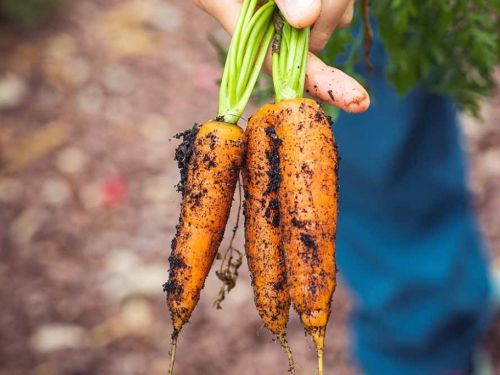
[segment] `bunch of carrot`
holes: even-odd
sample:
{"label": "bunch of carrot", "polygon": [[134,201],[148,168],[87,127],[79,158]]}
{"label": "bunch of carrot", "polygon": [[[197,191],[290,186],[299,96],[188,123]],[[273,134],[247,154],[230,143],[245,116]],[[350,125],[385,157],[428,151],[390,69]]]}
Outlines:
{"label": "bunch of carrot", "polygon": [[[179,189],[182,193],[181,216],[172,245],[169,279],[164,286],[173,323],[171,374],[173,370],[178,335],[194,310],[224,233],[241,168],[244,188],[245,250],[252,279],[256,307],[266,327],[277,336],[288,354],[291,374],[295,373],[291,352],[286,340],[286,327],[292,302],[305,328],[317,346],[319,375],[323,374],[323,348],[331,301],[336,284],[335,247],[338,189],[338,156],[330,122],[317,102],[302,98],[304,85],[309,35],[309,28],[300,30],[293,28],[281,18],[273,1],[268,1],[256,11],[258,0],[245,0],[229,50],[221,85],[218,120],[198,125],[180,135],[184,139],[176,152],[176,159],[181,170]],[[252,117],[245,132],[235,124],[248,101],[271,41],[273,53],[273,77],[277,103],[264,106]]]}

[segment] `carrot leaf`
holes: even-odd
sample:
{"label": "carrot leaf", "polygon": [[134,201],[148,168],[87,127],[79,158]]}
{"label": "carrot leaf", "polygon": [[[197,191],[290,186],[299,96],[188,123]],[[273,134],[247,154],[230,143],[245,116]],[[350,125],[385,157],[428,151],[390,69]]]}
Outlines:
{"label": "carrot leaf", "polygon": [[257,0],[245,0],[242,7],[228,52],[221,84],[219,99],[218,119],[225,122],[235,124],[241,116],[250,98],[256,83],[274,32],[274,27],[271,21],[272,16],[276,7],[274,1],[268,1],[256,11]]}
{"label": "carrot leaf", "polygon": [[292,27],[280,14],[273,19],[276,32],[273,43],[273,80],[275,91],[275,101],[278,102],[288,99],[298,98],[303,96],[309,40],[310,28],[299,29]]}

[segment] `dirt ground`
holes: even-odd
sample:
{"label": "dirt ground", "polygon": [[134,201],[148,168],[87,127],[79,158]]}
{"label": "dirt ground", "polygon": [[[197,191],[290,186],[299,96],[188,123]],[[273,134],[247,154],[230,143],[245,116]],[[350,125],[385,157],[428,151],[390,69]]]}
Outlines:
{"label": "dirt ground", "polygon": [[[169,358],[170,320],[161,286],[167,278],[169,249],[179,212],[179,196],[174,187],[179,177],[173,158],[176,141],[170,141],[171,136],[196,122],[215,117],[218,89],[215,82],[222,72],[215,53],[207,41],[208,32],[227,42],[226,34],[211,18],[195,8],[190,1],[166,0],[82,0],[65,3],[46,24],[30,30],[0,26],[0,285],[0,375],[116,375],[166,375]],[[223,311],[211,307],[221,285],[213,274],[208,279],[200,303],[180,341],[176,366],[181,375],[219,374],[266,375],[287,374],[287,357],[263,326],[254,307],[248,272],[244,265],[237,285],[224,303]],[[485,106],[485,123],[479,126],[470,120],[464,121],[465,147],[470,155],[471,188],[490,251],[500,255],[500,97]],[[349,354],[349,335],[347,324],[350,308],[349,294],[342,284],[335,296],[327,340],[326,368],[336,375],[358,374]],[[299,374],[315,374],[316,356],[310,340],[306,338],[295,313],[289,324],[289,337]],[[500,354],[500,321],[487,339],[490,348]],[[237,248],[242,249],[242,231],[237,235]],[[500,357],[496,366],[500,375]]]}

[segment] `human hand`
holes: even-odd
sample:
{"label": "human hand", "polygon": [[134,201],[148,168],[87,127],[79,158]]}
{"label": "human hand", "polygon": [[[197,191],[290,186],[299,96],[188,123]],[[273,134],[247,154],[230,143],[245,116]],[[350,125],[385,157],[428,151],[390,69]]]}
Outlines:
{"label": "human hand", "polygon": [[[310,49],[313,53],[323,49],[334,30],[339,28],[346,27],[352,20],[353,14],[354,0],[274,0],[291,26],[302,28],[315,24],[310,36]],[[307,66],[307,71],[305,85],[306,92],[317,100],[336,106],[348,112],[357,113],[364,112],[370,106],[370,100],[367,92],[356,80],[339,70],[326,65],[309,51]],[[244,0],[193,0],[196,5],[216,18],[231,36],[233,32]],[[264,70],[270,74],[271,70],[271,58],[270,53],[264,65]]]}

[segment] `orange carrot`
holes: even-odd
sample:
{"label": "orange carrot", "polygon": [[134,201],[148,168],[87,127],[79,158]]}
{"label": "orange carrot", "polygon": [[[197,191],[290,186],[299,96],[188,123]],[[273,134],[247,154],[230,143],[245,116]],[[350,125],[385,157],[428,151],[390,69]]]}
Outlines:
{"label": "orange carrot", "polygon": [[279,216],[278,190],[280,177],[279,170],[279,161],[276,147],[268,136],[270,129],[267,119],[274,106],[268,105],[261,108],[257,113],[252,116],[244,135],[246,148],[245,155],[245,161],[242,169],[245,194],[244,210],[245,216],[245,249],[249,268],[252,278],[255,305],[266,327],[277,336],[289,356],[290,372],[295,375],[292,353],[286,340],[286,328],[289,317],[290,297],[288,290],[284,252],[279,225],[280,221]]}
{"label": "orange carrot", "polygon": [[281,144],[278,150],[282,180],[279,189],[281,228],[287,259],[287,275],[291,298],[304,327],[311,335],[317,347],[319,374],[323,374],[323,352],[325,332],[331,310],[331,301],[336,285],[335,243],[338,209],[338,159],[336,146],[330,124],[321,107],[312,100],[299,98],[282,101],[275,105],[276,121],[276,132]]}
{"label": "orange carrot", "polygon": [[169,280],[164,285],[164,289],[167,293],[167,302],[171,312],[174,330],[172,336],[174,344],[183,325],[187,323],[200,297],[200,293],[222,240],[243,158],[242,129],[236,125],[214,122],[210,122],[184,133],[185,142],[178,148],[176,156],[181,167],[181,182],[180,187],[183,197],[180,219],[175,237],[172,242],[172,253],[169,259],[170,263]]}
{"label": "orange carrot", "polygon": [[281,15],[274,20],[276,33],[273,43],[273,81],[276,94],[276,103],[274,107],[274,115],[275,131],[280,143],[278,150],[282,180],[278,192],[280,207],[281,229],[286,255],[287,278],[292,301],[306,331],[311,334],[317,349],[319,375],[323,375],[323,352],[326,328],[331,310],[331,301],[336,285],[335,241],[338,211],[338,154],[330,122],[320,106],[311,100],[302,98],[305,81],[310,29],[294,29]]}

